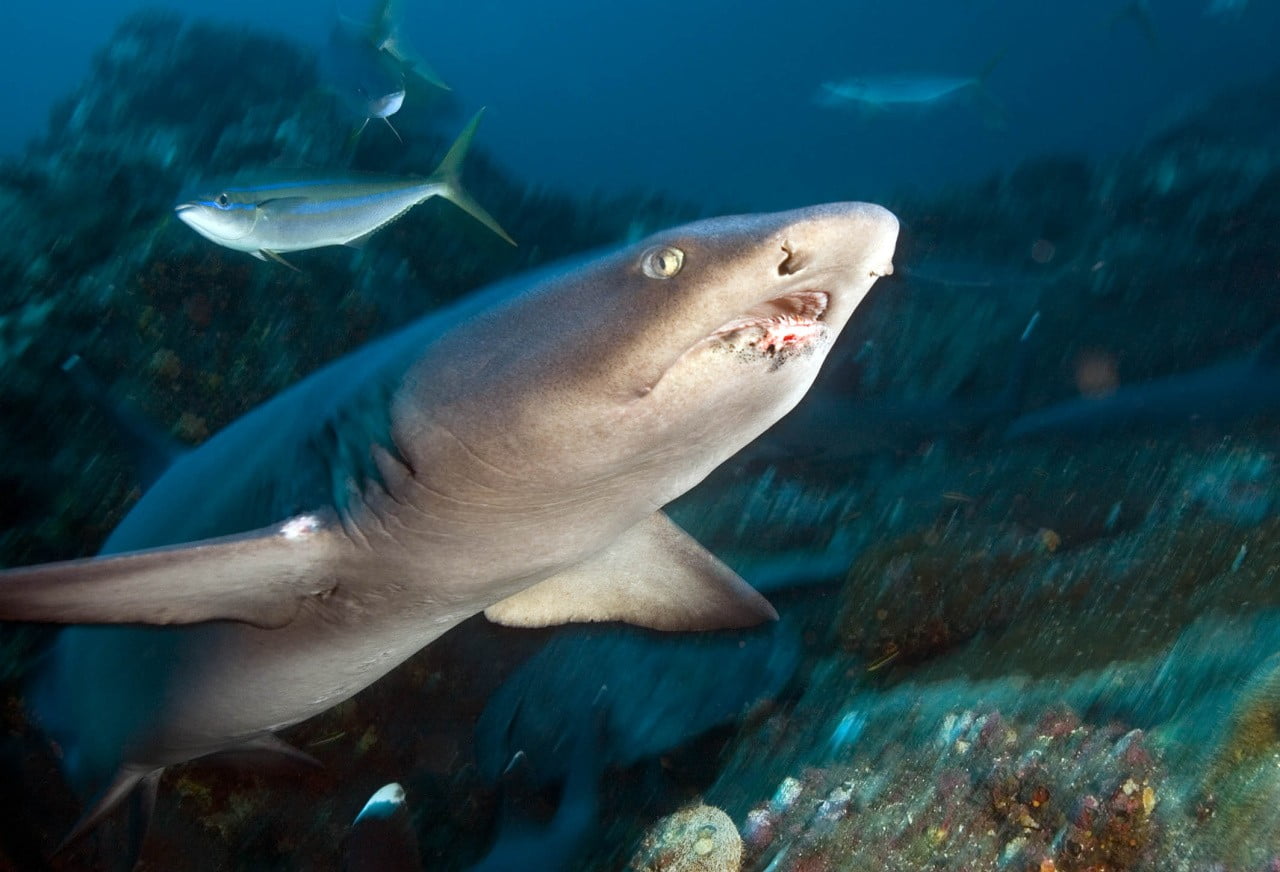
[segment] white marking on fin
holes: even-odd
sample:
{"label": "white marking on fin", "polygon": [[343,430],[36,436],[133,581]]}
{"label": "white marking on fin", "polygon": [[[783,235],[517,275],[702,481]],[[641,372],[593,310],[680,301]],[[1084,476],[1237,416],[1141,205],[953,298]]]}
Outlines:
{"label": "white marking on fin", "polygon": [[310,514],[304,514],[291,519],[280,526],[280,534],[287,539],[295,540],[305,538],[321,529],[321,522],[318,516]]}

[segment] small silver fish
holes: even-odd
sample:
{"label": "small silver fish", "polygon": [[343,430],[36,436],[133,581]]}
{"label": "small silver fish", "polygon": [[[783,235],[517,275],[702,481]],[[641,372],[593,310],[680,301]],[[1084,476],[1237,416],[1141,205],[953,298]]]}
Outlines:
{"label": "small silver fish", "polygon": [[399,111],[403,104],[406,92],[405,76],[401,64],[369,41],[364,28],[356,29],[349,22],[339,21],[332,29],[326,49],[321,53],[321,70],[330,87],[362,120],[352,139],[361,135],[370,119],[382,119],[399,140],[399,134],[388,117]]}
{"label": "small silver fish", "polygon": [[516,244],[491,215],[460,187],[460,168],[483,111],[481,109],[461,133],[435,172],[425,178],[343,172],[320,174],[294,174],[249,185],[233,186],[176,205],[177,216],[201,235],[222,246],[288,264],[279,254],[333,245],[357,245],[413,207],[435,196],[445,197],[509,243]]}

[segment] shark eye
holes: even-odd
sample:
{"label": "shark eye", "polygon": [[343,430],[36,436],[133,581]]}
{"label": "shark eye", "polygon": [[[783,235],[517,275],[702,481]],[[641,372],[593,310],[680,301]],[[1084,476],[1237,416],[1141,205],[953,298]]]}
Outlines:
{"label": "shark eye", "polygon": [[642,269],[645,275],[651,278],[660,279],[670,278],[677,274],[683,266],[684,252],[680,249],[668,246],[660,246],[647,250],[642,256]]}
{"label": "shark eye", "polygon": [[215,201],[220,208],[226,208],[229,204],[229,197],[225,192],[218,195]]}

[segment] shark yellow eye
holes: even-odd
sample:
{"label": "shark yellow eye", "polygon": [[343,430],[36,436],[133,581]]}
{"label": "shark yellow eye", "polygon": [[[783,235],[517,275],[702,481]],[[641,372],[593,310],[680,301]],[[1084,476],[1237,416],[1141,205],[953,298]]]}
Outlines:
{"label": "shark yellow eye", "polygon": [[683,265],[684,255],[682,250],[669,246],[660,246],[647,250],[642,256],[642,270],[647,277],[658,279],[664,279],[671,278],[679,272]]}

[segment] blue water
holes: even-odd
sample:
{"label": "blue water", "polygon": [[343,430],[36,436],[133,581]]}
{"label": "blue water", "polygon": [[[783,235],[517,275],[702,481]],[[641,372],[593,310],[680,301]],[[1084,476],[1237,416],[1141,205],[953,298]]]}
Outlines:
{"label": "blue water", "polygon": [[[849,197],[875,197],[906,188],[926,190],[989,173],[1030,155],[1068,153],[1107,155],[1126,149],[1227,83],[1247,81],[1274,69],[1280,4],[1255,0],[1238,16],[1206,17],[1206,0],[1151,0],[1156,46],[1129,19],[1107,26],[1122,0],[1032,4],[993,0],[960,4],[908,0],[899,4],[800,0],[784,5],[756,0],[654,0],[644,3],[512,2],[407,2],[402,3],[404,34],[470,107],[488,105],[484,144],[522,179],[583,192],[646,189],[734,207],[771,208]],[[41,130],[49,103],[67,93],[87,72],[89,58],[124,14],[149,5],[275,30],[316,46],[323,43],[333,16],[331,4],[296,2],[143,3],[69,0],[58,3],[11,2],[0,7],[0,104],[6,120],[0,131],[0,153],[14,153]],[[990,79],[990,94],[1005,107],[1003,119],[992,119],[971,99],[920,114],[833,112],[810,103],[820,81],[868,74],[917,73],[971,75],[1001,51],[1007,52]],[[341,9],[355,18],[366,14],[363,5],[346,2]]]}

